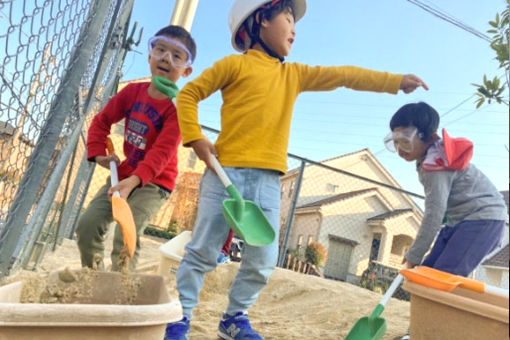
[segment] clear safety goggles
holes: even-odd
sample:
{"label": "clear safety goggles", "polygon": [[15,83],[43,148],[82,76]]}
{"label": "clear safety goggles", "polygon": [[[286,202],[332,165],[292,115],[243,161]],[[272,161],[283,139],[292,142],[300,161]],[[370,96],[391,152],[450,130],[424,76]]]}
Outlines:
{"label": "clear safety goggles", "polygon": [[385,146],[389,151],[394,152],[402,151],[407,153],[412,152],[416,138],[419,138],[420,132],[419,134],[417,128],[413,126],[414,127],[408,127],[391,132],[384,138],[384,142]]}
{"label": "clear safety goggles", "polygon": [[180,42],[176,40],[162,35],[158,35],[153,37],[149,39],[148,46],[149,53],[154,59],[161,60],[168,56],[172,66],[178,68],[185,68],[191,66],[193,62],[192,56],[190,52],[186,46]]}

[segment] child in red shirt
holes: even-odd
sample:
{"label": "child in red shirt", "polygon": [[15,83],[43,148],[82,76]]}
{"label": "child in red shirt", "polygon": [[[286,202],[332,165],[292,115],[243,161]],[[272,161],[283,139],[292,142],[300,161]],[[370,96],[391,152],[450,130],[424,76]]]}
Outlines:
{"label": "child in red shirt", "polygon": [[[130,263],[130,270],[135,268],[140,248],[139,236],[169,196],[174,187],[178,172],[177,165],[177,151],[181,139],[175,106],[166,95],[158,91],[152,82],[130,83],[109,101],[102,111],[93,120],[88,132],[87,145],[87,158],[108,169],[109,163],[113,159],[118,165],[119,184],[110,188],[110,178],[98,192],[85,211],[80,217],[76,231],[81,258],[82,266],[104,268],[102,259],[104,255],[104,238],[113,219],[110,198],[113,192],[119,191],[121,197],[126,199],[132,211],[137,231],[137,242],[135,254]],[[192,71],[191,65],[196,55],[196,45],[190,34],[180,26],[168,26],[158,31],[149,41],[149,55],[148,60],[152,76],[160,76],[175,82],[182,76],[187,77]],[[110,133],[111,126],[125,118],[123,153],[127,158],[121,163],[116,155],[106,155],[106,138]],[[116,228],[112,253],[112,270],[119,270],[118,258],[123,245],[123,240],[120,228]]]}

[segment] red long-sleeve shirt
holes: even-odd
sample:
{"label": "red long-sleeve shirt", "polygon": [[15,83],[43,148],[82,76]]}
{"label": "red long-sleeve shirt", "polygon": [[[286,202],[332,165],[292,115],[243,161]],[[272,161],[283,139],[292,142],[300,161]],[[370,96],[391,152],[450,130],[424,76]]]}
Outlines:
{"label": "red long-sleeve shirt", "polygon": [[95,116],[88,131],[87,146],[87,157],[92,162],[97,155],[106,156],[106,138],[110,133],[111,125],[125,118],[125,122],[123,152],[126,158],[118,167],[119,181],[134,174],[140,178],[142,186],[149,182],[156,184],[169,190],[173,190],[178,172],[177,163],[177,152],[181,139],[177,118],[176,108],[168,98],[161,100],[155,99],[149,96],[148,91],[149,82],[129,84],[111,99],[101,112]]}

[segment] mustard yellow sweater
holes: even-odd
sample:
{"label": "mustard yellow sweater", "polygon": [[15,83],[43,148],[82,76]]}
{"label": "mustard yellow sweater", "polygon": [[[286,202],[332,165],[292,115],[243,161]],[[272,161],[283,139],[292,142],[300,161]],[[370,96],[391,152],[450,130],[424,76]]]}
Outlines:
{"label": "mustard yellow sweater", "polygon": [[219,161],[223,166],[271,169],[285,173],[287,169],[287,151],[293,106],[299,93],[305,91],[321,91],[332,90],[341,86],[357,90],[397,93],[403,76],[383,72],[378,72],[351,66],[336,67],[310,66],[297,63],[280,63],[279,60],[259,51],[251,49],[246,54],[228,56],[216,62],[211,68],[207,69],[197,78],[187,84],[179,93],[177,97],[178,119],[184,145],[203,137],[198,121],[198,102],[206,98],[216,91],[221,90],[223,101],[221,109],[221,130],[215,145],[219,155]]}

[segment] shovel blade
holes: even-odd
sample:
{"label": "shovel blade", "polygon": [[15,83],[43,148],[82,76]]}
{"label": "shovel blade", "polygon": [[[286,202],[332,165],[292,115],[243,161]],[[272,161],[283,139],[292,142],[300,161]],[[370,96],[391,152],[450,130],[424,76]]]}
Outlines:
{"label": "shovel blade", "polygon": [[223,201],[223,213],[226,220],[237,236],[244,240],[249,245],[257,247],[266,246],[270,244],[274,241],[275,235],[274,229],[261,209],[258,205],[251,201],[245,200],[245,204],[241,218],[236,218],[238,211],[238,202],[234,199],[227,199]]}
{"label": "shovel blade", "polygon": [[135,223],[133,217],[132,212],[126,200],[120,197],[112,196],[112,208],[113,216],[114,220],[118,223],[121,229],[123,237],[124,245],[127,247],[130,258],[134,256],[136,245],[136,230]]}
{"label": "shovel blade", "polygon": [[364,317],[359,319],[351,330],[348,334],[345,340],[376,340],[381,339],[384,335],[386,331],[386,319],[378,317],[371,320],[369,317]]}

